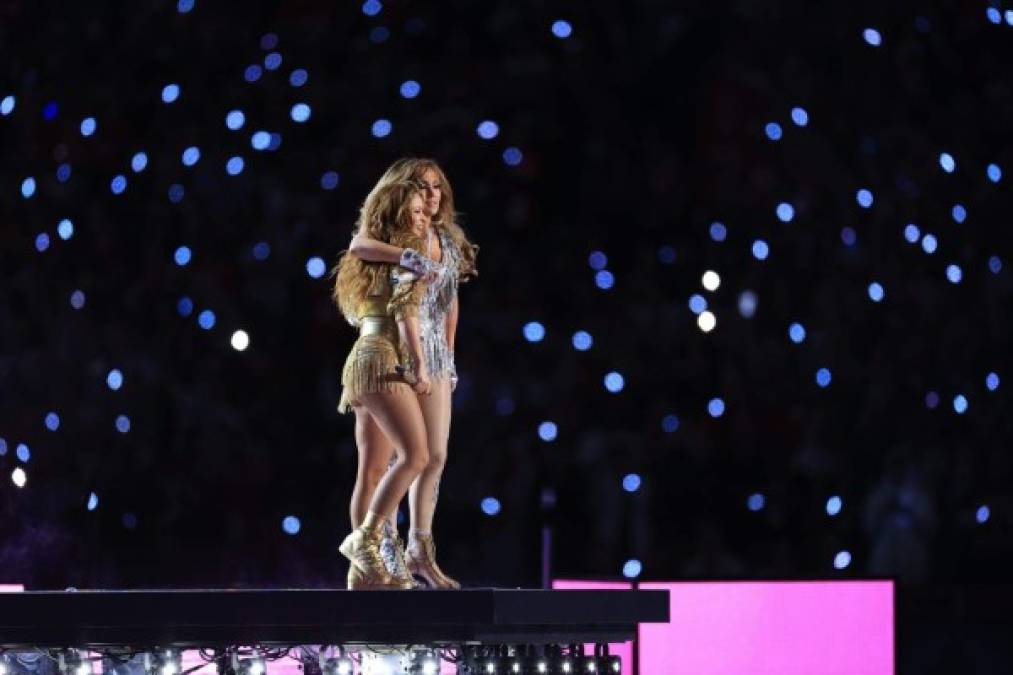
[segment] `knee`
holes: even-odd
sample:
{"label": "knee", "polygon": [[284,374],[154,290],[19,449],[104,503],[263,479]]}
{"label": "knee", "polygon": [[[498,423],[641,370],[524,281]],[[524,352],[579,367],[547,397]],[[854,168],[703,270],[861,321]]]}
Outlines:
{"label": "knee", "polygon": [[360,467],[360,481],[371,489],[376,487],[388,469],[388,464],[369,464]]}
{"label": "knee", "polygon": [[435,450],[431,449],[429,453],[426,469],[430,471],[442,471],[446,463],[447,457],[446,449],[440,450]]}
{"label": "knee", "polygon": [[403,459],[406,469],[414,475],[419,474],[426,469],[430,461],[430,453],[426,447],[423,445],[407,453]]}

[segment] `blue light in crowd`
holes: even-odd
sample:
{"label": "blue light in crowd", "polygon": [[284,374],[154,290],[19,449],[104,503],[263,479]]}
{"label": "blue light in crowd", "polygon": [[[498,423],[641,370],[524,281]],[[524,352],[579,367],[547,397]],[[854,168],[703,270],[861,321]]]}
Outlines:
{"label": "blue light in crowd", "polygon": [[111,180],[110,187],[113,194],[120,194],[124,192],[127,186],[127,180],[125,176],[121,175],[117,175]]}
{"label": "blue light in crowd", "polygon": [[793,219],[795,214],[794,207],[790,204],[786,202],[781,202],[776,208],[776,214],[779,220],[783,222],[789,222]]}
{"label": "blue light in crowd", "polygon": [[58,414],[54,412],[50,412],[45,416],[45,420],[44,420],[46,428],[51,431],[55,431],[59,429],[60,423],[60,418]]}
{"label": "blue light in crowd", "polygon": [[962,280],[962,270],[957,264],[949,264],[946,269],[946,275],[948,280],[952,283],[957,284]]}
{"label": "blue light in crowd", "polygon": [[838,496],[835,495],[830,497],[827,501],[826,506],[826,512],[830,517],[836,516],[841,512],[843,505],[842,499]]}
{"label": "blue light in crowd", "polygon": [[641,487],[641,477],[635,473],[631,473],[624,476],[622,483],[623,490],[630,493],[636,492]]}
{"label": "blue light in crowd", "polygon": [[959,394],[953,398],[953,407],[955,411],[959,414],[965,413],[968,408],[968,400],[963,394]]}
{"label": "blue light in crowd", "polygon": [[716,418],[721,417],[725,411],[725,402],[720,398],[716,397],[709,400],[707,407],[708,413],[711,417]]}
{"label": "blue light in crowd", "polygon": [[390,38],[390,30],[384,26],[376,26],[370,30],[369,37],[370,41],[376,44],[381,44],[385,42]]}
{"label": "blue light in crowd", "polygon": [[146,153],[142,152],[136,152],[131,159],[131,168],[136,173],[140,173],[146,168],[148,161]]}
{"label": "blue light in crowd", "polygon": [[938,393],[934,391],[928,391],[925,397],[925,402],[926,406],[930,409],[934,409],[938,407],[940,400]]}
{"label": "blue light in crowd", "polygon": [[678,430],[680,423],[679,418],[674,414],[667,414],[662,419],[662,424],[661,422],[662,430],[666,433],[673,433]]}
{"label": "blue light in crowd", "polygon": [[289,81],[290,85],[297,88],[302,86],[308,81],[308,74],[306,70],[301,68],[299,69],[293,70],[289,77]]}
{"label": "blue light in crowd", "polygon": [[23,463],[28,463],[31,457],[31,453],[30,449],[27,445],[23,443],[19,443],[16,448],[16,455],[19,460]]}
{"label": "blue light in crowd", "polygon": [[989,372],[986,377],[985,380],[986,387],[991,391],[995,391],[999,387],[1000,381],[998,374],[994,372]]}
{"label": "blue light in crowd", "polygon": [[185,296],[180,298],[177,304],[177,312],[182,317],[188,317],[192,314],[194,307],[193,301],[188,297]]}
{"label": "blue light in crowd", "polygon": [[269,257],[271,249],[269,244],[266,242],[259,242],[253,246],[252,253],[254,258],[259,261],[265,260]]}
{"label": "blue light in crowd", "polygon": [[770,122],[765,127],[765,133],[768,139],[772,141],[777,141],[781,139],[783,134],[781,126],[775,122]]}
{"label": "blue light in crowd", "polygon": [[8,450],[7,442],[4,438],[0,437],[0,456],[4,456],[7,454]]}
{"label": "blue light in crowd", "polygon": [[995,255],[991,255],[988,262],[988,267],[990,271],[994,274],[998,274],[1002,269],[1002,262],[1000,258]]}
{"label": "blue light in crowd", "polygon": [[245,164],[244,159],[239,156],[233,156],[227,161],[226,168],[226,172],[230,175],[234,176],[239,174],[243,171]]}
{"label": "blue light in crowd", "polygon": [[268,142],[267,150],[271,151],[275,151],[279,149],[281,145],[282,141],[282,137],[279,133],[273,132],[270,135],[269,144]]}
{"label": "blue light in crowd", "polygon": [[952,173],[955,169],[955,161],[953,157],[949,153],[943,152],[939,158],[939,162],[941,167],[944,171],[948,173]]}
{"label": "blue light in crowd", "polygon": [[831,382],[832,377],[831,372],[828,368],[822,367],[817,370],[815,378],[819,387],[826,388]]}
{"label": "blue light in crowd", "polygon": [[290,113],[292,120],[298,123],[306,122],[311,117],[311,107],[304,103],[298,103],[292,106]]}
{"label": "blue light in crowd", "polygon": [[44,232],[37,235],[35,241],[35,246],[38,252],[44,252],[49,248],[50,244],[50,239],[47,233]]}
{"label": "blue light in crowd", "polygon": [[87,117],[80,123],[80,132],[84,137],[88,137],[94,134],[97,128],[96,120],[92,117]]}
{"label": "blue light in crowd", "polygon": [[178,84],[173,83],[167,85],[162,89],[161,96],[162,101],[167,104],[175,102],[178,98],[180,94],[180,88]]}
{"label": "blue light in crowd", "polygon": [[95,492],[91,492],[88,499],[87,506],[87,511],[93,511],[97,509],[99,502],[99,498]]}
{"label": "blue light in crowd", "polygon": [[400,95],[406,99],[413,99],[417,97],[421,90],[420,84],[414,80],[405,80],[400,86]]}
{"label": "blue light in crowd", "polygon": [[72,172],[72,168],[70,164],[65,162],[60,164],[57,169],[56,173],[56,177],[58,181],[62,183],[67,181],[71,176]]}
{"label": "blue light in crowd", "polygon": [[16,99],[13,95],[9,95],[4,97],[0,103],[0,114],[7,116],[15,109]]}
{"label": "blue light in crowd", "polygon": [[875,302],[881,302],[885,296],[885,291],[882,285],[877,282],[871,282],[868,287],[868,294],[871,300]]}
{"label": "blue light in crowd", "polygon": [[554,441],[557,437],[558,432],[557,425],[550,421],[543,421],[538,428],[538,434],[540,439],[547,442]]}
{"label": "blue light in crowd", "polygon": [[956,223],[963,223],[967,217],[967,213],[966,208],[962,205],[958,203],[953,206],[951,213],[952,217]]}
{"label": "blue light in crowd", "polygon": [[318,256],[309,258],[306,264],[306,269],[307,273],[311,278],[318,279],[322,277],[326,271],[326,265],[322,258]]}
{"label": "blue light in crowd", "polygon": [[180,203],[185,196],[185,188],[180,184],[176,183],[169,186],[168,197],[171,203]]}
{"label": "blue light in crowd", "polygon": [[504,163],[510,166],[517,166],[523,161],[523,154],[517,147],[509,147],[504,150],[502,155]]}
{"label": "blue light in crowd", "polygon": [[260,130],[251,135],[251,146],[256,150],[261,151],[267,149],[270,143],[270,135],[267,131]]}
{"label": "blue light in crowd", "polygon": [[123,514],[121,518],[121,522],[124,527],[129,530],[132,530],[136,528],[138,524],[138,519],[136,515],[132,513],[128,512]]}
{"label": "blue light in crowd", "polygon": [[198,316],[198,325],[205,330],[209,330],[213,328],[216,322],[216,317],[213,311],[209,310],[203,310]]}
{"label": "blue light in crowd", "polygon": [[995,24],[1000,24],[1002,20],[1002,16],[998,9],[994,7],[988,7],[986,10],[986,15],[989,21]]}
{"label": "blue light in crowd", "polygon": [[47,121],[51,121],[55,119],[58,115],[59,111],[59,106],[55,101],[51,101],[43,106],[43,118]]}
{"label": "blue light in crowd", "polygon": [[643,569],[642,563],[636,559],[630,559],[625,562],[623,566],[623,576],[630,579],[638,578],[641,574]]}
{"label": "blue light in crowd", "polygon": [[265,68],[270,71],[274,71],[281,66],[283,59],[281,54],[277,52],[273,52],[265,55],[264,64]]}
{"label": "blue light in crowd", "polygon": [[658,258],[661,263],[666,265],[670,265],[674,263],[676,259],[676,251],[674,247],[667,245],[659,246],[658,253]]}
{"label": "blue light in crowd", "polygon": [[296,516],[288,515],[283,518],[282,523],[282,530],[289,535],[294,535],[298,534],[301,528],[301,522]]}
{"label": "blue light in crowd", "polygon": [[184,266],[188,264],[193,256],[190,248],[186,246],[180,246],[175,250],[174,257],[175,263],[179,266]]}
{"label": "blue light in crowd", "polygon": [[798,126],[803,127],[807,126],[809,119],[807,111],[801,107],[794,107],[791,112],[792,121]]}
{"label": "blue light in crowd", "polygon": [[108,372],[106,380],[107,386],[112,390],[118,390],[122,387],[124,380],[122,372],[118,369],[113,369]]}
{"label": "blue light in crowd", "polygon": [[236,109],[227,113],[225,121],[227,128],[234,131],[241,129],[245,122],[245,114],[240,110]]}
{"label": "blue light in crowd", "polygon": [[922,248],[925,253],[930,254],[934,253],[937,249],[938,244],[935,236],[931,234],[926,234],[922,239]]}
{"label": "blue light in crowd", "polygon": [[797,322],[793,322],[789,327],[789,337],[792,342],[796,344],[802,343],[806,337],[806,331],[803,325]]}
{"label": "blue light in crowd", "polygon": [[578,351],[588,351],[593,345],[593,338],[587,331],[579,330],[572,335],[572,346]]}
{"label": "blue light in crowd", "polygon": [[765,505],[765,498],[763,494],[757,493],[752,493],[747,499],[747,508],[751,511],[756,512],[762,510]]}
{"label": "blue light in crowd", "polygon": [[178,0],[177,5],[177,11],[182,14],[188,13],[193,10],[195,4],[195,0]]}
{"label": "blue light in crowd", "polygon": [[618,393],[623,390],[625,382],[623,376],[619,373],[615,371],[611,371],[604,376],[604,385],[607,391],[611,393]]}
{"label": "blue light in crowd", "polygon": [[333,190],[339,185],[339,174],[335,171],[326,171],[321,177],[320,184],[323,189],[328,190]]}
{"label": "blue light in crowd", "polygon": [[70,299],[70,303],[73,309],[78,310],[82,309],[84,307],[86,300],[86,296],[84,292],[78,289],[72,292]]}
{"label": "blue light in crowd", "polygon": [[1006,23],[1011,26],[1013,26],[1013,10],[1007,9],[1004,14]]}
{"label": "blue light in crowd", "polygon": [[599,270],[604,269],[607,265],[608,262],[607,257],[603,252],[595,250],[588,256],[588,262],[592,269]]}
{"label": "blue light in crowd", "polygon": [[871,28],[866,28],[863,32],[863,38],[870,46],[880,46],[882,42],[882,37],[878,30]]}
{"label": "blue light in crowd", "polygon": [[707,301],[701,294],[693,294],[689,299],[688,305],[692,313],[698,315],[707,309],[708,305]]}
{"label": "blue light in crowd", "polygon": [[21,185],[21,193],[23,197],[27,199],[32,197],[36,190],[36,181],[32,176],[24,179]]}
{"label": "blue light in crowd", "polygon": [[262,69],[259,64],[251,64],[244,70],[244,77],[245,81],[251,83],[259,80],[262,75]]}
{"label": "blue light in crowd", "polygon": [[766,260],[769,254],[769,245],[763,240],[755,240],[752,246],[752,255],[759,260]]}
{"label": "blue light in crowd", "polygon": [[71,222],[69,218],[65,218],[57,224],[57,232],[64,241],[74,236],[74,223]]}
{"label": "blue light in crowd", "polygon": [[524,325],[522,331],[525,339],[529,342],[539,342],[545,337],[546,331],[544,326],[540,322],[534,321],[530,321]]}
{"label": "blue light in crowd", "polygon": [[129,432],[131,427],[131,423],[129,417],[125,415],[121,414],[116,417],[115,422],[115,427],[118,432],[122,434],[125,434]]}
{"label": "blue light in crowd", "polygon": [[273,33],[265,33],[260,40],[260,48],[264,50],[271,50],[276,48],[279,42],[277,34]]}
{"label": "blue light in crowd", "polygon": [[560,39],[566,39],[572,35],[572,25],[566,20],[559,19],[553,22],[551,26],[552,35]]}
{"label": "blue light in crowd", "polygon": [[845,246],[851,247],[855,245],[857,241],[857,234],[855,230],[849,226],[845,226],[841,231],[841,239]]}
{"label": "blue light in crowd", "polygon": [[867,189],[862,188],[857,191],[856,198],[857,203],[863,208],[869,208],[872,206],[874,199],[872,192]]}
{"label": "blue light in crowd", "polygon": [[848,567],[853,559],[849,551],[843,550],[835,555],[833,564],[835,569],[842,570]]}
{"label": "blue light in crowd", "polygon": [[603,290],[607,290],[612,288],[614,284],[614,276],[609,270],[599,270],[595,276],[595,283],[598,288]]}
{"label": "blue light in crowd", "polygon": [[1002,171],[1000,167],[993,163],[988,165],[986,173],[990,181],[994,183],[998,183],[1002,176]]}
{"label": "blue light in crowd", "polygon": [[983,524],[989,520],[990,514],[990,508],[986,505],[982,505],[976,510],[975,517],[977,524]]}
{"label": "blue light in crowd", "polygon": [[375,16],[381,12],[383,7],[382,3],[378,0],[366,0],[361,7],[363,14],[370,16]]}
{"label": "blue light in crowd", "polygon": [[476,132],[481,139],[490,140],[496,137],[499,133],[499,127],[497,123],[491,120],[485,120],[478,125]]}
{"label": "blue light in crowd", "polygon": [[186,166],[193,166],[200,160],[200,150],[195,146],[187,147],[182,154],[181,161]]}
{"label": "blue light in crowd", "polygon": [[726,241],[727,233],[727,228],[722,222],[714,222],[710,225],[709,234],[713,241],[720,242]]}
{"label": "blue light in crowd", "polygon": [[906,241],[913,244],[918,242],[921,235],[919,227],[914,224],[907,224],[904,229],[904,237]]}
{"label": "blue light in crowd", "polygon": [[382,138],[388,136],[392,131],[392,124],[389,120],[380,118],[372,124],[371,131],[372,135],[377,138]]}
{"label": "blue light in crowd", "polygon": [[481,510],[488,516],[494,516],[500,513],[501,507],[499,500],[493,497],[486,497],[481,502]]}

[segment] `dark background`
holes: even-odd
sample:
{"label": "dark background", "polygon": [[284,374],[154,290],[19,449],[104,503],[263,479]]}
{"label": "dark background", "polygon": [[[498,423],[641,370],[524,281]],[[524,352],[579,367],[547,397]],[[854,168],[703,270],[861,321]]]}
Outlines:
{"label": "dark background", "polygon": [[[555,576],[620,577],[627,559],[642,562],[642,579],[895,577],[910,586],[1004,579],[1010,564],[1010,414],[1005,379],[1010,369],[1009,175],[989,182],[988,163],[1010,171],[1012,25],[990,22],[983,2],[388,2],[372,17],[356,2],[198,2],[186,13],[173,2],[0,2],[0,97],[16,96],[16,107],[0,123],[0,580],[36,587],[340,586],[346,568],[335,547],[348,528],[347,506],[356,463],[351,416],[336,415],[340,367],[355,336],[329,301],[329,280],[307,274],[307,260],[319,256],[330,266],[348,242],[358,205],[385,167],[403,154],[436,157],[453,184],[464,227],[480,247],[478,280],[462,288],[452,436],[435,529],[443,568],[468,584],[539,585],[542,526],[553,527]],[[694,292],[706,296],[718,328],[704,335],[687,304]],[[908,222],[939,238],[934,255],[904,240]],[[599,289],[588,256],[603,251],[615,286]],[[282,135],[277,151],[254,151],[249,138],[259,128]],[[282,66],[249,83],[243,73],[276,50]],[[755,316],[745,319],[736,307],[746,289],[759,300]],[[575,330],[590,331],[594,346],[581,353],[570,344]],[[229,338],[240,327],[252,337],[246,352],[232,350]],[[532,320],[545,326],[545,339],[529,343],[522,330]],[[611,370],[623,374],[625,388],[611,394],[602,383]],[[164,105],[159,92],[172,81],[182,87],[178,101]],[[288,117],[297,101],[313,106],[305,125]],[[246,159],[242,174],[227,176],[224,163],[235,154]],[[721,273],[715,294],[700,287],[705,269]],[[195,318],[204,308],[215,311],[216,325],[203,331]],[[130,170],[131,156],[142,149],[150,161],[141,174]],[[64,242],[55,231],[61,218],[73,219],[74,235]],[[243,109],[247,124],[230,132],[224,116]],[[500,125],[493,140],[475,133],[483,119]],[[83,138],[78,125],[88,115],[97,119],[97,133]],[[750,255],[755,238],[770,243],[769,259]],[[394,124],[389,137],[370,135],[380,117]],[[422,84],[414,100],[398,94],[409,78]],[[538,438],[543,420],[558,425],[555,441]],[[787,338],[794,320],[808,331],[801,345]],[[191,144],[202,152],[193,168],[179,160]],[[774,215],[780,201],[795,206],[791,223]],[[827,499],[837,494],[844,504],[838,516],[827,515]],[[887,290],[880,304],[866,294],[872,280]],[[628,472],[643,479],[636,493],[621,488]],[[185,267],[172,260],[182,244],[194,251]],[[855,202],[860,187],[874,192],[871,209]],[[119,391],[105,384],[113,367],[124,373]],[[573,26],[565,40],[550,29],[561,18]],[[815,384],[820,366],[833,371],[829,388]],[[296,67],[310,74],[304,87],[288,83]],[[503,506],[493,517],[479,507],[488,496]],[[341,176],[335,190],[320,187],[327,170]],[[290,514],[302,523],[295,536],[281,530]],[[117,173],[129,179],[125,193],[109,190]],[[707,414],[714,396],[726,403],[722,417]],[[883,36],[878,48],[862,39],[870,26]],[[942,151],[957,159],[952,174],[939,166]],[[709,235],[715,220],[728,228],[724,242]],[[795,105],[808,111],[807,126],[792,123]],[[24,489],[9,478],[16,466],[28,473]],[[27,175],[38,183],[31,199],[20,194]],[[948,264],[962,267],[961,283],[947,281]],[[516,167],[503,160],[511,146],[524,155]],[[186,318],[176,308],[184,295],[196,306]],[[951,401],[962,393],[970,407],[957,415]],[[775,143],[764,132],[772,121],[784,132]],[[69,303],[77,288],[87,295],[81,310]],[[969,213],[961,224],[950,215],[957,202]],[[114,428],[119,414],[130,416],[129,433]],[[984,378],[994,370],[1002,384],[990,392]],[[252,254],[260,241],[271,247],[264,261]],[[60,415],[55,432],[44,424],[49,411]],[[850,552],[850,565],[834,568],[840,551]],[[663,429],[665,415],[678,416],[676,431]]]}

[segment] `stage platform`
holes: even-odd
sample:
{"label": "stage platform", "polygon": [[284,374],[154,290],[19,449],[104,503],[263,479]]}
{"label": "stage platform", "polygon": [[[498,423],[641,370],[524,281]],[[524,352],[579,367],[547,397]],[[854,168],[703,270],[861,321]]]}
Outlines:
{"label": "stage platform", "polygon": [[94,649],[119,646],[197,648],[229,645],[384,644],[460,645],[465,644],[560,644],[621,642],[635,638],[638,623],[666,623],[669,619],[669,595],[667,591],[590,591],[475,589],[455,591],[355,591],[314,589],[208,590],[89,590],[85,591],[0,593],[0,649],[55,647]]}

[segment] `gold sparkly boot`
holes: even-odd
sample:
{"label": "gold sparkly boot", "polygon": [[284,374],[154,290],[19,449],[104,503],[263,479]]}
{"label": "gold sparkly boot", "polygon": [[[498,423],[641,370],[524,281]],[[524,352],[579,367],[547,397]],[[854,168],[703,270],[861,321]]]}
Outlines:
{"label": "gold sparkly boot", "polygon": [[431,534],[412,534],[406,554],[406,560],[408,571],[413,575],[422,579],[432,589],[449,589],[456,590],[461,588],[460,583],[448,576],[440,569],[435,560],[435,545]]}
{"label": "gold sparkly boot", "polygon": [[401,590],[410,590],[413,586],[411,579],[400,579],[389,574],[380,551],[381,531],[379,527],[368,527],[364,524],[350,533],[339,546],[339,550],[351,563],[347,579],[348,590],[392,589]]}

